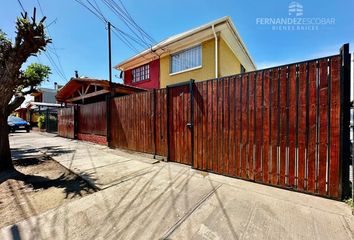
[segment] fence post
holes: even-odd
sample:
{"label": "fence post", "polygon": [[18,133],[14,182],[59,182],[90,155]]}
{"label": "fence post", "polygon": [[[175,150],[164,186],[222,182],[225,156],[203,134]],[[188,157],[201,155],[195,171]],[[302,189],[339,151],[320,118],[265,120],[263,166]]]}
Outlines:
{"label": "fence post", "polygon": [[111,93],[107,95],[106,96],[106,139],[108,147],[111,147]]}
{"label": "fence post", "polygon": [[156,115],[156,89],[153,89],[153,101],[152,99],[153,103],[153,135],[154,153],[153,158],[156,159],[156,118],[157,120]]}
{"label": "fence post", "polygon": [[194,79],[190,79],[189,83],[190,99],[190,121],[191,125],[190,129],[191,133],[191,167],[194,168],[194,84],[195,80]]}
{"label": "fence post", "polygon": [[340,74],[341,88],[340,92],[341,96],[340,121],[340,171],[340,184],[339,189],[341,190],[341,194],[342,200],[350,196],[349,172],[350,150],[350,86],[350,61],[349,44],[347,43],[342,46],[340,50],[341,60],[341,70]]}
{"label": "fence post", "polygon": [[79,107],[79,105],[77,104],[73,106],[74,116],[74,139],[78,139],[78,127],[79,129],[78,123],[79,125],[78,121]]}
{"label": "fence post", "polygon": [[48,120],[49,116],[49,111],[47,106],[46,110],[46,114],[45,121],[46,132],[50,132],[48,131],[49,125],[49,118]]}
{"label": "fence post", "polygon": [[170,161],[170,124],[169,126],[170,120],[169,122],[170,117],[169,104],[170,106],[169,91],[169,86],[166,86],[166,112],[167,116],[166,118],[167,124],[166,122],[167,130],[166,128],[167,132],[167,162]]}

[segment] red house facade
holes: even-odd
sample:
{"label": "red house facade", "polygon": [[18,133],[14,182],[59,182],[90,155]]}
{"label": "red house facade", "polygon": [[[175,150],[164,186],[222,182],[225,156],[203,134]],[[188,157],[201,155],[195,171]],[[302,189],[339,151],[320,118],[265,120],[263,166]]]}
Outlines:
{"label": "red house facade", "polygon": [[124,71],[123,74],[124,84],[141,88],[146,89],[157,89],[160,87],[159,80],[159,65],[160,67],[159,58],[148,63],[142,65],[138,67]]}

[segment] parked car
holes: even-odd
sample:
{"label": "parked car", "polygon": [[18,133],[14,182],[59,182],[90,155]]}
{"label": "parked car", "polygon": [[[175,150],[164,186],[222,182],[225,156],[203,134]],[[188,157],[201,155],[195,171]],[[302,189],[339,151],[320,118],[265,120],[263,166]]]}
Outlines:
{"label": "parked car", "polygon": [[10,133],[11,132],[15,132],[17,130],[26,130],[26,132],[30,132],[31,126],[30,128],[30,123],[26,121],[21,118],[13,116],[9,116],[8,119],[8,124]]}

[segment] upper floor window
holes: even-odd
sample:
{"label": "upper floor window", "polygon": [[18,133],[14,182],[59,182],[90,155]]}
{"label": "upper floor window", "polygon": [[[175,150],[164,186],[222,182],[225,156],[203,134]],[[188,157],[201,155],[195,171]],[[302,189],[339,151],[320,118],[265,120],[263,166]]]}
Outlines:
{"label": "upper floor window", "polygon": [[147,64],[142,66],[141,66],[132,70],[132,82],[134,83],[146,80],[150,78],[150,69],[149,64]]}
{"label": "upper floor window", "polygon": [[201,44],[197,46],[193,47],[171,55],[171,73],[175,73],[194,68],[199,67],[201,67],[202,61],[201,57],[202,53],[202,49]]}

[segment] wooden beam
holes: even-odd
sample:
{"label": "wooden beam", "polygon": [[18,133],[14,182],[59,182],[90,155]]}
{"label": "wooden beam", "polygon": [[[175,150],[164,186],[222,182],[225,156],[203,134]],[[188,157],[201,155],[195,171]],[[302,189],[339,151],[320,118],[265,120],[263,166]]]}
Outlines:
{"label": "wooden beam", "polygon": [[85,92],[86,95],[88,91],[91,85],[89,85],[91,84],[87,85]]}
{"label": "wooden beam", "polygon": [[72,98],[66,100],[66,102],[72,102],[84,99],[93,97],[104,94],[109,93],[109,91],[107,90],[101,90],[99,91],[90,93],[83,96],[80,96]]}

